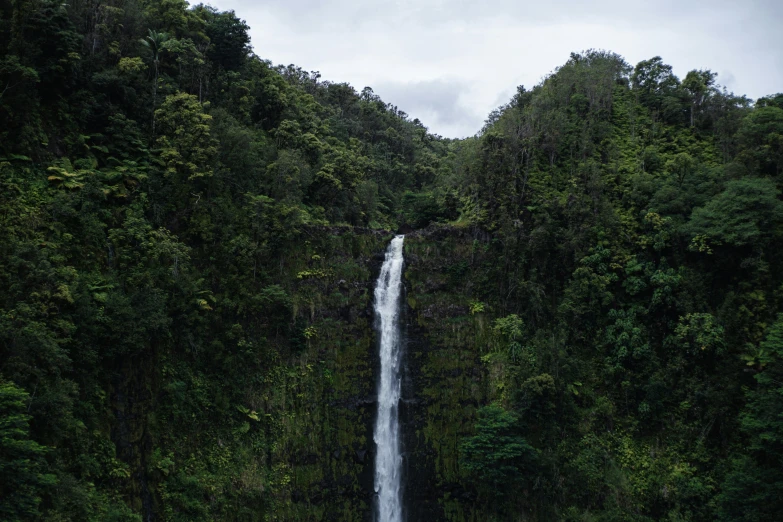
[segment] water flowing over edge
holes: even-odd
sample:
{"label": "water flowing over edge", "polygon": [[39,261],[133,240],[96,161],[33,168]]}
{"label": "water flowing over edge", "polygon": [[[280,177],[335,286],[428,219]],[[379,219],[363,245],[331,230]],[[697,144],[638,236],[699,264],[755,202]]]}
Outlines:
{"label": "water flowing over edge", "polygon": [[374,485],[377,496],[379,522],[402,522],[401,478],[402,458],[400,451],[398,408],[401,392],[400,361],[401,357],[399,316],[400,312],[401,277],[403,265],[403,244],[404,236],[399,235],[392,240],[386,252],[384,261],[375,287],[375,310],[380,338],[379,346],[380,364],[380,380],[378,390],[378,414],[374,432],[374,439],[377,448]]}

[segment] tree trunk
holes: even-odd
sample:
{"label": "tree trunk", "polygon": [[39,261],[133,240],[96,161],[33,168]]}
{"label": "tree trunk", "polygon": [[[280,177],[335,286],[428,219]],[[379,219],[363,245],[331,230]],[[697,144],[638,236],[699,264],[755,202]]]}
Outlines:
{"label": "tree trunk", "polygon": [[153,110],[152,119],[152,132],[153,136],[155,135],[156,125],[155,110],[156,112],[156,102],[158,83],[159,74],[158,63],[156,59],[154,63],[155,67],[155,76],[153,90],[153,97],[152,112]]}

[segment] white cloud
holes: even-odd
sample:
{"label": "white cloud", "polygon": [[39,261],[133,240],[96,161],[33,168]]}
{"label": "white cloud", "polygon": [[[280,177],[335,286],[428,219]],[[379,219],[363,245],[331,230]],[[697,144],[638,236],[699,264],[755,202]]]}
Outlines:
{"label": "white cloud", "polygon": [[520,83],[529,88],[568,59],[569,53],[595,47],[621,53],[631,65],[659,54],[682,78],[689,69],[712,69],[720,74],[718,81],[738,94],[746,94],[753,98],[783,90],[783,46],[779,46],[779,32],[783,24],[783,2],[771,0],[692,2],[669,0],[608,0],[600,3],[571,0],[528,2],[517,0],[401,0],[386,2],[375,0],[277,0],[260,3],[248,0],[214,0],[217,9],[232,9],[249,24],[255,53],[276,63],[293,63],[309,70],[319,70],[326,80],[351,83],[358,91],[369,85],[385,100],[419,119],[433,131],[448,137],[463,137],[478,132],[488,112],[508,100]]}

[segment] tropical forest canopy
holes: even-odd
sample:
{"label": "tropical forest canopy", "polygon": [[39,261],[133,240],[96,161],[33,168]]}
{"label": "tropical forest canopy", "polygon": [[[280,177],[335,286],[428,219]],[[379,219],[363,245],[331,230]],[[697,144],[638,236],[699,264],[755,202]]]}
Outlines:
{"label": "tropical forest canopy", "polygon": [[365,520],[373,497],[367,486],[373,405],[372,285],[379,258],[394,230],[407,230],[406,304],[417,402],[410,422],[428,477],[417,498],[441,520],[746,520],[774,520],[783,512],[783,126],[783,93],[753,101],[720,88],[715,72],[696,68],[680,79],[659,56],[631,66],[615,53],[591,50],[575,54],[532,90],[520,87],[472,139],[445,140],[368,89],[320,80],[320,74],[272,64],[251,48],[247,25],[237,13],[180,0],[0,0],[0,519],[62,521]]}

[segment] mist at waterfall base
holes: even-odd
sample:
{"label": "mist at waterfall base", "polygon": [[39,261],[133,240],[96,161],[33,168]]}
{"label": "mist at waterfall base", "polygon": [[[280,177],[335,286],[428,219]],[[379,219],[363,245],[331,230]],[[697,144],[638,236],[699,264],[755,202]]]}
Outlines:
{"label": "mist at waterfall base", "polygon": [[403,246],[404,236],[395,236],[388,247],[375,289],[375,310],[379,340],[380,376],[378,390],[378,413],[374,433],[376,451],[374,485],[377,500],[376,521],[381,522],[403,522],[401,485],[402,461],[400,447],[399,404],[401,393],[401,377],[400,366],[402,353],[401,348],[400,319],[403,258]]}

